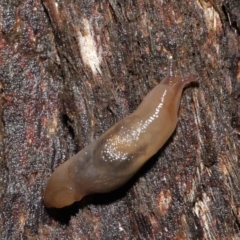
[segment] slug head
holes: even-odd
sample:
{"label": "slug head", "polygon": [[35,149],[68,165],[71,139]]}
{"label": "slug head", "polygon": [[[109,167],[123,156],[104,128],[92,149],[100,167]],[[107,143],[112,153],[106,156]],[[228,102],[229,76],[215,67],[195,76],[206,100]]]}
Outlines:
{"label": "slug head", "polygon": [[173,90],[181,92],[182,90],[192,82],[197,82],[198,76],[193,74],[189,74],[186,76],[182,77],[175,74],[174,70],[175,66],[174,66],[175,64],[172,58],[171,56],[169,63],[168,69],[168,73],[164,80],[160,83],[170,86]]}
{"label": "slug head", "polygon": [[76,187],[74,181],[73,182],[69,176],[69,166],[68,161],[67,161],[56,169],[48,181],[44,192],[44,203],[47,208],[61,208],[70,205],[76,201],[77,201],[81,200],[84,195],[79,191],[76,191]]}
{"label": "slug head", "polygon": [[197,82],[197,76],[192,74],[193,75],[188,75],[184,77],[176,76],[167,76],[162,82],[162,83],[167,85],[171,87],[173,89],[177,91],[181,91],[187,86],[191,83],[193,82]]}

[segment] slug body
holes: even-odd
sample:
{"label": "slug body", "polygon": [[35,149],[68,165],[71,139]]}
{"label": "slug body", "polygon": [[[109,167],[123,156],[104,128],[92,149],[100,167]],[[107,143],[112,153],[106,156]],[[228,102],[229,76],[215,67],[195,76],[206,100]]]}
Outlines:
{"label": "slug body", "polygon": [[168,74],[163,81],[150,91],[136,110],[132,113],[117,123],[102,135],[102,136],[79,152],[57,168],[48,181],[44,194],[44,202],[47,207],[62,208],[82,199],[86,195],[97,193],[102,193],[111,191],[121,186],[131,178],[147,160],[155,154],[165,143],[175,130],[177,123],[179,105],[183,89],[191,82],[196,81],[196,76],[190,75],[183,79],[183,78],[174,75],[170,69]]}

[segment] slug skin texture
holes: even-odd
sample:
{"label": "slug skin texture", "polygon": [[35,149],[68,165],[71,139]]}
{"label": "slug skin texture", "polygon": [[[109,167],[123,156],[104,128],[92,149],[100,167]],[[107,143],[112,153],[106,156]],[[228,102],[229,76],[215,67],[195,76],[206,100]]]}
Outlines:
{"label": "slug skin texture", "polygon": [[190,75],[184,78],[174,75],[170,66],[168,75],[164,79],[164,80],[150,91],[136,110],[132,113],[117,123],[103,134],[102,136],[69,159],[55,170],[47,183],[44,193],[44,202],[47,208],[62,208],[82,199],[84,196],[95,193],[103,193],[111,191],[121,186],[129,180],[142,166],[151,157],[165,144],[176,128],[178,117],[178,110],[183,89],[190,83],[197,80],[196,75]]}

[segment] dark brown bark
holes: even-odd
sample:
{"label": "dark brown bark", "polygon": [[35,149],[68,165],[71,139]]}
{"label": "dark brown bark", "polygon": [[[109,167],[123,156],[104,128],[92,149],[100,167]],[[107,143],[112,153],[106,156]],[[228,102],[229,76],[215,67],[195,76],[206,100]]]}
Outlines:
{"label": "dark brown bark", "polygon": [[[198,0],[180,1],[140,0],[136,1],[104,0],[86,1],[60,0],[35,0],[13,1],[1,0],[0,75],[0,239],[224,239],[238,239],[240,226],[239,136],[240,130],[240,108],[239,104],[240,88],[240,0]],[[67,209],[55,211],[47,211],[42,202],[42,193],[46,182],[54,169],[72,155],[98,137],[116,122],[135,110],[142,98],[164,77],[170,54],[177,61],[177,74],[197,73],[199,77],[199,86],[186,89],[182,98],[177,129],[164,148],[158,152],[125,187],[108,194],[91,196]]]}

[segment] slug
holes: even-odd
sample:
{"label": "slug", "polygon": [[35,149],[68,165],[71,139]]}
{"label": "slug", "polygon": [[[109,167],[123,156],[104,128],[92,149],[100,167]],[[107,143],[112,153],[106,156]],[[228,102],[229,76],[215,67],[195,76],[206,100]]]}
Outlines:
{"label": "slug", "polygon": [[84,196],[95,193],[105,193],[116,189],[128,181],[143,165],[151,157],[163,146],[174,131],[176,127],[178,118],[178,110],[183,89],[190,83],[197,80],[196,75],[189,75],[184,78],[174,75],[171,61],[167,76],[156,86],[149,92],[135,111],[117,123],[103,134],[102,136],[73,156],[55,170],[47,183],[44,193],[44,202],[46,207],[51,208],[61,208],[70,205],[76,201],[80,201]]}

